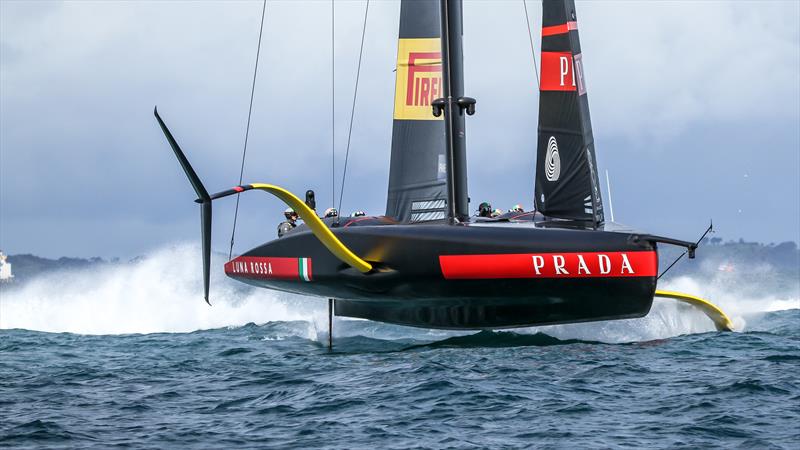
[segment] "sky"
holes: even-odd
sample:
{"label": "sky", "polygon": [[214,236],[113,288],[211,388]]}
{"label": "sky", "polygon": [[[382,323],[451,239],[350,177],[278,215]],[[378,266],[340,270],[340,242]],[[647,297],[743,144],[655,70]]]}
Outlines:
{"label": "sky", "polygon": [[[192,190],[151,114],[155,104],[210,192],[238,184],[262,5],[260,1],[66,2],[0,0],[0,249],[10,254],[31,253],[43,256],[130,257],[180,242],[199,242],[199,210]],[[712,218],[720,238],[763,242],[800,241],[800,2],[792,1],[577,1],[577,11],[586,80],[600,174],[609,171],[615,220],[649,232],[689,240],[699,236]],[[332,201],[332,161],[338,203],[365,5],[364,0],[335,2],[335,59],[331,54],[331,4],[327,1],[268,1],[243,182],[275,183],[299,194],[315,188],[320,209]],[[467,120],[468,184],[474,205],[487,199],[497,207],[532,206],[538,98],[534,68],[522,1],[466,1],[464,8],[465,94],[477,99],[477,113]],[[383,214],[385,207],[390,151],[399,1],[370,1],[342,210]],[[262,192],[241,196],[234,252],[239,253],[274,238],[284,205]],[[236,200],[215,202],[213,248],[228,251]],[[538,59],[542,5],[530,0],[528,6]],[[332,104],[332,60],[335,78]]]}

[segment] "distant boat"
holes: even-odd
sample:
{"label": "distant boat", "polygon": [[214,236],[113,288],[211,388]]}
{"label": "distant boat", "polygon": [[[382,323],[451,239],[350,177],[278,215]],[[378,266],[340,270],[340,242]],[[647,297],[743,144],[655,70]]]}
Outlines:
{"label": "distant boat", "polygon": [[686,247],[691,259],[698,244],[649,234],[604,220],[574,0],[547,0],[543,1],[541,72],[534,212],[490,218],[471,217],[467,192],[465,118],[475,113],[476,100],[464,95],[462,52],[462,2],[458,0],[404,0],[401,4],[393,130],[386,212],[385,216],[325,219],[317,218],[312,200],[303,201],[284,189],[270,184],[245,184],[210,196],[156,110],[156,117],[201,202],[205,296],[208,301],[212,200],[255,189],[274,194],[298,212],[305,224],[224,264],[227,276],[255,286],[327,298],[336,315],[427,328],[464,329],[501,328],[642,317],[648,313],[657,292],[658,242]]}
{"label": "distant boat", "polygon": [[14,276],[11,269],[11,264],[7,260],[7,256],[0,250],[0,283],[9,283],[13,281]]}

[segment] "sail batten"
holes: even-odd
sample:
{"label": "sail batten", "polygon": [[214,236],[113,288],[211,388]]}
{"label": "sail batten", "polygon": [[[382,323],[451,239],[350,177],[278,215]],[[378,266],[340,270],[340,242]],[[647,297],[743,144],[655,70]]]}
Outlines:
{"label": "sail batten", "polygon": [[604,221],[592,132],[574,0],[543,0],[542,39],[540,65],[540,95],[535,196],[537,210],[549,217],[589,221],[597,225]]}

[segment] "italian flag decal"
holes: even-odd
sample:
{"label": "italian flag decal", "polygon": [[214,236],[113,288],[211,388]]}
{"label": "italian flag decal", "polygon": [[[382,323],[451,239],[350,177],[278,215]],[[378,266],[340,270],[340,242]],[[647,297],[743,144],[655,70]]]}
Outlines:
{"label": "italian flag decal", "polygon": [[236,278],[267,279],[311,282],[313,280],[312,269],[312,258],[274,257],[262,257],[240,256],[230,261],[225,264],[225,271],[226,275]]}
{"label": "italian flag decal", "polygon": [[298,258],[298,267],[299,275],[301,279],[307,282],[311,282],[310,267],[310,258]]}

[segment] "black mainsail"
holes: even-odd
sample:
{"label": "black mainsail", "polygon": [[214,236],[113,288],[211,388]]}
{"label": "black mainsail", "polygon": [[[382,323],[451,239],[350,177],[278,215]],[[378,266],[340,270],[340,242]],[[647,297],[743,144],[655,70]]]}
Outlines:
{"label": "black mainsail", "polygon": [[447,173],[445,154],[445,131],[443,117],[433,117],[431,102],[442,96],[443,90],[442,78],[439,0],[404,0],[401,4],[397,61],[395,101],[390,169],[386,215],[404,222],[419,222],[444,219],[446,215]]}
{"label": "black mainsail", "polygon": [[547,217],[590,221],[596,226],[604,221],[592,132],[575,10],[574,0],[543,0],[540,95],[535,200],[537,209]]}

